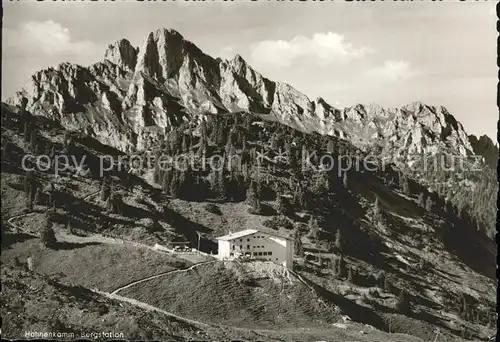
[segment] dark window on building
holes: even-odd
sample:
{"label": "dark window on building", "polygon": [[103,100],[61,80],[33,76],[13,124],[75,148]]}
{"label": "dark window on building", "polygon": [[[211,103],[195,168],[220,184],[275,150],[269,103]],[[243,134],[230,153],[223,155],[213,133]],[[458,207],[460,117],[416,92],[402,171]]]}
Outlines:
{"label": "dark window on building", "polygon": [[247,245],[247,249],[250,249],[250,245]]}
{"label": "dark window on building", "polygon": [[235,245],[233,245],[232,248],[232,250],[235,250]]}
{"label": "dark window on building", "polygon": [[272,255],[272,252],[268,252],[268,255]]}

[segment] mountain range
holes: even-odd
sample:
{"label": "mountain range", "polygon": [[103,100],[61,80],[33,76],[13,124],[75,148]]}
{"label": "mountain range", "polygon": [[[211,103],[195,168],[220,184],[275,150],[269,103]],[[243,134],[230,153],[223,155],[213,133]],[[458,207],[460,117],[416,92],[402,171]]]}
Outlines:
{"label": "mountain range", "polygon": [[[436,107],[417,102],[398,108],[383,108],[377,105],[361,105],[340,109],[334,107],[321,98],[310,100],[307,96],[286,83],[272,81],[255,70],[238,54],[231,61],[211,57],[174,30],[160,29],[149,34],[138,49],[127,40],[122,39],[108,46],[104,54],[104,60],[87,67],[66,63],[35,73],[22,89],[6,102],[18,106],[22,97],[28,98],[28,109],[34,113],[58,120],[66,127],[95,137],[102,142],[126,152],[146,149],[152,141],[161,140],[161,136],[184,121],[201,118],[205,115],[232,112],[245,112],[258,113],[303,131],[335,136],[348,140],[361,149],[374,148],[388,155],[431,153],[443,146],[462,156],[473,154],[477,138],[468,136],[463,127],[445,107]],[[496,148],[488,137],[482,136],[482,146],[488,146],[490,152]]]}

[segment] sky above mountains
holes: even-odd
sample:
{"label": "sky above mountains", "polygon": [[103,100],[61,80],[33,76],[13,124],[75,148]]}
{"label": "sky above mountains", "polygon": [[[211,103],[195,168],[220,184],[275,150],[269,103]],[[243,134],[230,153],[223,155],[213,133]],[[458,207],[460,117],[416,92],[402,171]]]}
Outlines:
{"label": "sky above mountains", "polygon": [[496,103],[497,68],[496,63],[496,27],[495,2],[432,3],[428,2],[322,3],[257,2],[251,3],[120,2],[116,3],[4,2],[2,77],[2,99],[11,95],[36,71],[67,61],[87,65],[102,60],[107,45],[121,38],[128,38],[134,46],[139,46],[148,33],[162,27],[175,29],[210,55],[231,58],[238,53],[257,70],[270,79],[289,83],[312,98],[322,97],[333,105],[340,108],[360,103],[376,103],[388,107],[401,106],[414,101],[421,101],[431,105],[443,105],[463,123],[466,130],[477,135],[486,134],[496,141],[498,110]]}

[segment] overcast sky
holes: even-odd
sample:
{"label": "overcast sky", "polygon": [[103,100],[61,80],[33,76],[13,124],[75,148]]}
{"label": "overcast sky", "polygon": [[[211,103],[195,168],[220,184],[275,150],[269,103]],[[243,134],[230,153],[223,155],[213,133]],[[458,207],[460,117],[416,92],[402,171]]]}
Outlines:
{"label": "overcast sky", "polygon": [[237,52],[265,76],[274,80],[287,82],[313,99],[320,96],[336,107],[352,106],[357,103],[376,103],[386,106],[401,106],[417,100],[432,105],[444,105],[462,122],[469,133],[488,134],[495,142],[498,113],[496,105],[497,68],[496,63],[496,17],[493,2],[432,3],[428,2],[324,3],[255,2],[251,3],[193,3],[83,2],[45,2],[3,2],[4,10],[3,23],[2,100],[16,91],[35,71],[67,61],[87,65],[102,59],[107,45],[120,38],[127,38],[137,47],[150,31],[163,27],[175,29],[210,55],[232,58]]}

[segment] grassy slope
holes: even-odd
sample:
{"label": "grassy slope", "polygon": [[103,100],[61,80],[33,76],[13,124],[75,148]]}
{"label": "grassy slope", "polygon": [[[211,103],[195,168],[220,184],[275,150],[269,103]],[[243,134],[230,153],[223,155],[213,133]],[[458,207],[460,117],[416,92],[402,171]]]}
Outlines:
{"label": "grassy slope", "polygon": [[37,272],[51,276],[72,284],[92,288],[97,288],[104,291],[111,291],[121,286],[142,278],[186,266],[184,262],[170,256],[150,250],[127,245],[117,245],[93,243],[72,244],[66,243],[56,249],[49,249],[42,247],[38,240],[34,238],[15,243],[2,250],[2,264],[11,264],[16,256],[23,264],[30,255],[33,261],[33,268]]}
{"label": "grassy slope", "polygon": [[145,339],[175,340],[199,337],[197,327],[170,319],[158,313],[145,311],[130,305],[111,301],[84,289],[49,280],[44,276],[9,266],[2,265],[2,337],[7,338],[18,338],[24,336],[24,331],[53,332],[64,332],[77,334],[76,339],[81,333],[98,332],[104,332],[123,333],[123,338],[132,340]]}
{"label": "grassy slope", "polygon": [[278,274],[273,274],[273,268],[278,268],[271,264],[261,263],[260,268],[264,269],[258,280],[249,284],[242,282],[238,276],[245,273],[257,277],[247,271],[245,264],[240,264],[236,270],[225,266],[221,263],[200,266],[185,273],[177,273],[136,285],[125,290],[120,294],[149,303],[155,303],[162,308],[184,316],[204,321],[242,327],[264,329],[294,327],[311,328],[317,326],[327,327],[329,322],[334,322],[339,319],[339,314],[335,312],[335,307],[325,308],[306,286],[294,279],[292,284],[285,278]]}

